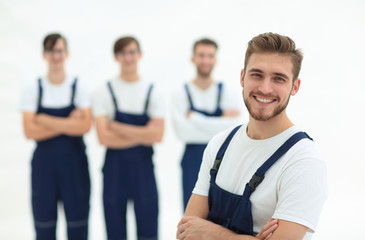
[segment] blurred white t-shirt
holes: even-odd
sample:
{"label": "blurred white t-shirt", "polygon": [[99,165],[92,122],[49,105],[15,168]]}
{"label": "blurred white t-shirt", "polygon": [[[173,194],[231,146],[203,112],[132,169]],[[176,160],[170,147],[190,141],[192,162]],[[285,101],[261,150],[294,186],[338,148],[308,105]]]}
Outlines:
{"label": "blurred white t-shirt", "polygon": [[[116,98],[119,111],[132,114],[143,114],[147,97],[147,96],[151,83],[142,79],[135,82],[127,82],[119,77],[115,77],[110,81],[112,89]],[[94,117],[107,116],[109,120],[114,119],[115,107],[111,94],[106,81],[97,89],[93,95],[92,106]],[[147,112],[150,118],[164,118],[165,114],[165,97],[163,93],[155,83],[153,86],[149,101]]]}
{"label": "blurred white t-shirt", "polygon": [[[64,81],[60,84],[52,84],[46,76],[41,76],[41,84],[43,89],[43,93],[41,105],[47,108],[61,108],[69,106],[71,104],[72,90],[72,86],[74,82],[76,77],[67,75]],[[27,82],[22,92],[19,105],[20,110],[24,112],[36,112],[37,110],[39,95],[39,88],[38,79],[34,79],[34,80]],[[86,83],[79,79],[77,81],[75,94],[74,99],[74,103],[76,107],[81,108],[91,108],[90,87]]]}
{"label": "blurred white t-shirt", "polygon": [[[202,144],[207,144],[210,139],[216,134],[228,128],[239,124],[243,122],[242,114],[236,117],[206,116],[198,112],[192,112],[188,118],[187,113],[190,109],[190,103],[185,89],[185,85],[180,85],[174,92],[172,96],[172,113],[174,129],[179,139],[185,143]],[[218,82],[214,82],[209,88],[203,90],[191,82],[188,82],[188,86],[193,104],[196,109],[208,112],[213,112],[217,109],[218,91]],[[241,100],[239,95],[235,95],[236,92],[229,88],[227,84],[223,84],[221,95],[220,106],[223,112],[227,110],[236,110],[240,113]]]}

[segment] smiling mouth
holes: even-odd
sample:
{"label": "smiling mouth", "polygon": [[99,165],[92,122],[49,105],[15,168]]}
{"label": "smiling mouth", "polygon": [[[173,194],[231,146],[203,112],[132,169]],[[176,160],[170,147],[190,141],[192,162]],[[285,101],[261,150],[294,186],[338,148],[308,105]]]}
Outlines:
{"label": "smiling mouth", "polygon": [[253,97],[258,101],[262,103],[270,103],[276,101],[275,99],[271,99],[263,98],[255,96]]}

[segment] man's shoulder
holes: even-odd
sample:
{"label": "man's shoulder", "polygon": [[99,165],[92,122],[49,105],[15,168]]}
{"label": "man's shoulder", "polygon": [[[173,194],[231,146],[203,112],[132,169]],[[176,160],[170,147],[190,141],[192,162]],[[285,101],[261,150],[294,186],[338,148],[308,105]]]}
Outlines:
{"label": "man's shoulder", "polygon": [[320,161],[320,162],[324,161],[324,160],[318,147],[316,143],[312,140],[308,138],[306,138],[301,140],[293,146],[290,150],[290,155],[294,158],[298,160],[306,160],[304,159],[315,161]]}
{"label": "man's shoulder", "polygon": [[281,161],[285,169],[296,169],[295,171],[300,169],[304,170],[310,168],[319,168],[325,171],[326,167],[326,162],[319,149],[317,144],[312,139],[308,138],[303,138],[296,143],[286,152]]}

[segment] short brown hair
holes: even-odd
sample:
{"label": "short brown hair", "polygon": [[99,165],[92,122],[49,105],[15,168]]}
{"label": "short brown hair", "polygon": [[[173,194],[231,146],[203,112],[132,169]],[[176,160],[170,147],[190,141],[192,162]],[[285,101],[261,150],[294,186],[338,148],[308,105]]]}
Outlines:
{"label": "short brown hair", "polygon": [[137,44],[138,50],[139,52],[140,50],[140,45],[137,39],[131,36],[124,36],[126,37],[122,37],[117,40],[114,45],[114,53],[115,55],[120,52],[123,51],[124,48],[132,42],[135,42]]}
{"label": "short brown hair", "polygon": [[43,51],[51,51],[55,45],[56,43],[59,39],[63,39],[63,40],[65,44],[66,50],[67,48],[67,42],[65,38],[65,37],[58,33],[50,33],[52,34],[48,34],[44,39],[43,44]]}
{"label": "short brown hair", "polygon": [[269,33],[264,33],[259,35],[255,37],[249,41],[245,56],[244,69],[246,69],[250,56],[254,53],[277,53],[286,55],[290,56],[293,66],[293,81],[298,78],[301,67],[302,60],[303,58],[303,54],[301,50],[296,48],[295,42],[291,38],[275,33],[267,32]]}
{"label": "short brown hair", "polygon": [[211,45],[215,47],[217,50],[218,48],[218,47],[217,43],[213,40],[207,38],[203,38],[201,39],[196,41],[193,46],[193,52],[194,54],[197,46],[197,45],[201,45],[199,44],[206,45]]}

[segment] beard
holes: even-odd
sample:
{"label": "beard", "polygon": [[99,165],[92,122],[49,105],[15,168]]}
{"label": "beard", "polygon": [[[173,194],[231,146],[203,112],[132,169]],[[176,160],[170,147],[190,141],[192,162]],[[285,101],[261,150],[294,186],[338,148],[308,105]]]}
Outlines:
{"label": "beard", "polygon": [[200,69],[197,65],[197,72],[199,76],[206,78],[210,76],[213,69],[213,67],[208,70],[203,70],[201,67]]}
{"label": "beard", "polygon": [[258,121],[267,121],[277,116],[285,110],[288,104],[290,99],[290,95],[289,95],[287,100],[276,107],[275,108],[272,112],[273,113],[266,114],[262,111],[257,111],[255,112],[253,108],[249,99],[251,96],[256,94],[265,97],[272,98],[276,98],[279,100],[281,99],[276,96],[262,94],[261,92],[251,92],[253,93],[249,94],[249,97],[245,97],[244,90],[242,90],[243,99],[247,109],[251,117]]}

